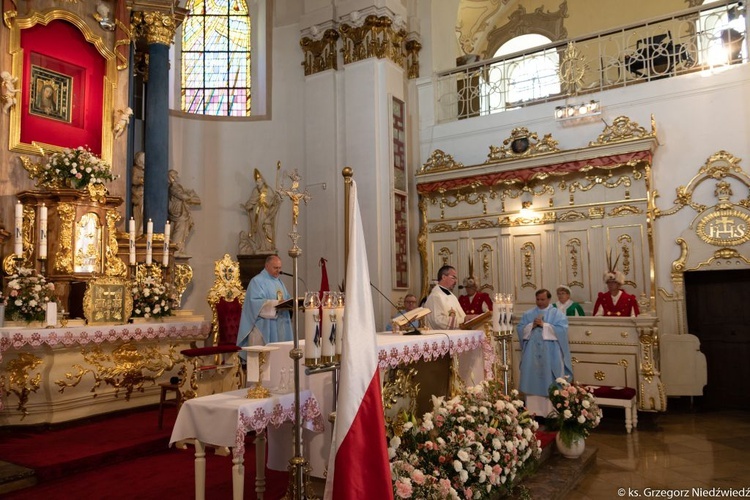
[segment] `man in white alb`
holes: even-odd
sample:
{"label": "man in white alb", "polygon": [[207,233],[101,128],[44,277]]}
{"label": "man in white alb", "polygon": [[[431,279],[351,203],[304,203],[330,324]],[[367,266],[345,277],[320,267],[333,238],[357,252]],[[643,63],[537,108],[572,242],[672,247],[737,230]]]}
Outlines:
{"label": "man in white alb", "polygon": [[457,298],[452,292],[457,282],[457,273],[455,268],[446,264],[438,272],[437,278],[438,282],[428,297],[425,303],[425,307],[431,311],[427,318],[427,324],[430,329],[441,330],[445,330],[458,329],[465,319],[465,314]]}

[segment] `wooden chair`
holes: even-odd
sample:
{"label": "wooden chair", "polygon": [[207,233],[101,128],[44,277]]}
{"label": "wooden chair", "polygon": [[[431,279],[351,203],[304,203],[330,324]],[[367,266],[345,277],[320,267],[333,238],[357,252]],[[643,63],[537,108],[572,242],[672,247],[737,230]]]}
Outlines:
{"label": "wooden chair", "polygon": [[188,364],[191,368],[189,378],[189,388],[183,392],[184,399],[242,388],[245,384],[245,379],[238,353],[241,349],[236,344],[240,320],[245,293],[240,281],[239,264],[231,259],[230,254],[225,254],[223,258],[215,262],[215,281],[208,293],[207,299],[212,311],[211,346],[187,349],[180,352],[188,359]]}

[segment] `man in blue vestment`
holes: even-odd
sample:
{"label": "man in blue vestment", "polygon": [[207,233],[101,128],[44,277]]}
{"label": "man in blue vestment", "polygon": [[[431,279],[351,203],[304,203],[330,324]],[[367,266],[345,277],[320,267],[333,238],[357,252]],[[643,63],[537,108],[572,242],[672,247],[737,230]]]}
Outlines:
{"label": "man in blue vestment", "polygon": [[266,258],[264,270],[251,279],[246,294],[241,317],[237,341],[237,346],[262,345],[269,343],[292,340],[292,330],[289,310],[277,311],[276,307],[278,303],[291,297],[283,283],[279,278],[282,267],[281,259],[275,255]]}
{"label": "man in blue vestment", "polygon": [[520,379],[519,389],[526,395],[526,406],[530,412],[544,418],[554,409],[548,398],[548,387],[559,377],[567,377],[572,381],[572,366],[568,340],[568,320],[564,312],[551,306],[551,293],[545,289],[541,289],[536,292],[536,306],[523,314],[517,330],[521,347]]}

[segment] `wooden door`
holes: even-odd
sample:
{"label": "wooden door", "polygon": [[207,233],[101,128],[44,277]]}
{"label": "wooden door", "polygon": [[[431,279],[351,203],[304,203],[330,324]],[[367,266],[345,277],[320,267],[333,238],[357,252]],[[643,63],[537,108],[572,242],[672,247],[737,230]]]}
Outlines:
{"label": "wooden door", "polygon": [[688,332],[700,338],[701,350],[707,358],[708,383],[704,391],[703,405],[705,409],[750,409],[750,352],[750,270],[728,270],[726,271],[699,271],[685,273],[685,287],[688,328]]}

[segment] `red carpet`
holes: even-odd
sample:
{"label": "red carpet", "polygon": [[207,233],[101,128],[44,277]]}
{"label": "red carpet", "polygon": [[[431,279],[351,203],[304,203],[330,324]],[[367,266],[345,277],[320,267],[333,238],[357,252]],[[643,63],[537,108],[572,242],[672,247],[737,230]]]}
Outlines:
{"label": "red carpet", "polygon": [[[58,499],[103,498],[126,499],[194,498],[194,449],[179,450],[167,447],[176,412],[173,407],[165,411],[164,430],[157,429],[157,411],[153,409],[68,425],[50,430],[14,428],[0,433],[0,460],[35,469],[39,485],[6,494],[2,498],[21,499],[53,498]],[[231,457],[216,456],[208,449],[206,459],[206,498],[232,498]],[[245,457],[245,498],[255,498],[255,462],[253,438],[248,436]],[[288,473],[266,470],[266,499],[282,498],[286,490]]]}

